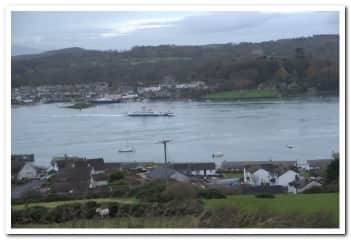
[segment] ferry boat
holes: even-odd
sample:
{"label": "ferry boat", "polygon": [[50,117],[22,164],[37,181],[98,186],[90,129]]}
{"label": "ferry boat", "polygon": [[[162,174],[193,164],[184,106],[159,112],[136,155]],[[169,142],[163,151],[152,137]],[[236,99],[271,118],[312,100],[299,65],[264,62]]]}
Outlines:
{"label": "ferry boat", "polygon": [[128,113],[127,115],[133,117],[154,117],[163,116],[170,117],[175,115],[171,112],[157,112],[150,110],[145,110],[145,107],[143,107],[142,111],[137,111]]}

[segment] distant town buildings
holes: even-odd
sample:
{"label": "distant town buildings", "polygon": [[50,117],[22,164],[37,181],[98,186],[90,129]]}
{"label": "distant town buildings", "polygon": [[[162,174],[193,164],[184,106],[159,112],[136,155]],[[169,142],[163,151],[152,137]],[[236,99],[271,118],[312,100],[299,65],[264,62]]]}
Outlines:
{"label": "distant town buildings", "polygon": [[25,87],[13,88],[11,92],[11,104],[32,104],[37,102],[46,103],[62,102],[83,101],[90,101],[101,98],[108,98],[119,99],[123,101],[135,100],[139,98],[180,98],[187,97],[191,98],[203,95],[207,92],[208,87],[203,81],[195,81],[187,83],[178,83],[171,77],[166,78],[157,85],[150,86],[146,86],[135,88],[131,86],[121,85],[118,89],[114,89],[105,82],[100,82],[85,84],[63,85],[49,85],[34,87],[25,86]]}

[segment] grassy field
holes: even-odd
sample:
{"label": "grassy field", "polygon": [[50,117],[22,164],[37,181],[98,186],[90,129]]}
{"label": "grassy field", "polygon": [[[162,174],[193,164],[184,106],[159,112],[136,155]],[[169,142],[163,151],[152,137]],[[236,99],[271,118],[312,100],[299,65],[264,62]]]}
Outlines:
{"label": "grassy field", "polygon": [[300,211],[306,214],[310,214],[315,213],[321,210],[328,211],[332,213],[335,218],[335,221],[338,221],[339,203],[339,194],[335,193],[323,193],[319,194],[300,194],[294,195],[288,194],[282,195],[278,195],[273,199],[269,199],[257,198],[253,195],[244,195],[230,196],[224,199],[212,199],[204,200],[206,208],[211,208],[229,206],[236,206],[240,208],[254,211],[259,209],[266,208],[271,210],[277,213],[289,213],[296,212]]}
{"label": "grassy field", "polygon": [[213,93],[207,95],[208,100],[209,99],[222,99],[226,100],[235,99],[256,98],[262,98],[277,97],[280,95],[274,90],[269,89],[261,90],[253,89],[251,90],[229,91]]}
{"label": "grassy field", "polygon": [[42,224],[33,224],[17,225],[16,228],[194,228],[198,226],[199,219],[194,216],[178,216],[176,217],[135,217],[111,218],[101,219],[97,218],[93,219],[83,219],[65,222],[64,223]]}
{"label": "grassy field", "polygon": [[238,178],[242,177],[243,174],[241,173],[223,173],[223,176],[227,178]]}
{"label": "grassy field", "polygon": [[138,202],[138,200],[134,198],[100,198],[98,199],[90,199],[74,200],[64,201],[44,202],[40,202],[25,204],[20,204],[12,205],[12,209],[13,208],[17,210],[25,208],[27,205],[27,207],[40,206],[49,208],[53,208],[60,205],[72,203],[82,203],[90,201],[95,201],[99,203],[110,202],[116,202],[126,204],[134,204]]}

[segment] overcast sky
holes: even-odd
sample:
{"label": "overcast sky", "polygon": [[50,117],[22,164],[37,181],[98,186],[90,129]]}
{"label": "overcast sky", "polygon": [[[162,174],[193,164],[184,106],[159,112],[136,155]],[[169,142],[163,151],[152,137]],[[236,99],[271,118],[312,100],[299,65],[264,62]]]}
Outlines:
{"label": "overcast sky", "polygon": [[155,45],[166,44],[187,45],[217,43],[237,43],[245,41],[253,42],[314,35],[315,34],[338,34],[338,12],[293,12],[287,13],[269,12],[12,12],[12,46],[45,50],[57,49],[69,47],[80,47],[90,49],[112,49],[125,50],[137,45]]}

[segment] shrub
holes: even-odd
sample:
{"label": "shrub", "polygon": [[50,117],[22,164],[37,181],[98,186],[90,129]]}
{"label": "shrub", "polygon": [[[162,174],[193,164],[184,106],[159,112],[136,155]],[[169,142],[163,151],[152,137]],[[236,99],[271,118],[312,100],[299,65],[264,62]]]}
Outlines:
{"label": "shrub", "polygon": [[163,192],[162,192],[159,200],[162,202],[165,202],[173,200],[179,200],[192,199],[196,197],[196,191],[194,187],[190,184],[189,183],[185,183],[173,182],[175,183],[170,183]]}
{"label": "shrub", "polygon": [[116,171],[112,173],[109,176],[109,182],[111,182],[121,180],[125,178],[125,173],[122,171]]}
{"label": "shrub", "polygon": [[332,183],[325,185],[324,190],[325,188],[325,192],[339,192],[339,184],[337,183]]}
{"label": "shrub", "polygon": [[275,198],[275,195],[274,194],[266,193],[260,193],[262,194],[258,194],[257,193],[256,198]]}
{"label": "shrub", "polygon": [[309,194],[318,193],[322,193],[326,191],[321,187],[317,186],[315,186],[311,187],[311,188],[304,191],[303,194]]}
{"label": "shrub", "polygon": [[31,220],[31,222],[40,223],[46,223],[47,221],[48,214],[49,212],[47,208],[39,206],[35,206],[35,207],[28,208],[27,212],[28,212],[29,217]]}
{"label": "shrub", "polygon": [[226,195],[219,190],[217,189],[207,189],[205,190],[200,190],[198,193],[198,197],[202,198],[211,199],[219,199],[226,198]]}
{"label": "shrub", "polygon": [[56,207],[51,209],[49,213],[49,218],[51,222],[61,223],[67,221],[75,219],[80,217],[80,213],[79,211],[78,215],[74,209],[74,205],[73,207],[72,204],[63,204],[65,205],[60,205]]}
{"label": "shrub", "polygon": [[99,204],[97,202],[93,201],[87,201],[89,202],[85,202],[82,207],[84,209],[83,214],[84,217],[89,219],[93,218],[96,214],[96,210],[99,206]]}
{"label": "shrub", "polygon": [[118,203],[112,202],[114,203],[108,203],[107,206],[109,209],[109,216],[111,217],[115,217],[117,216],[120,204]]}
{"label": "shrub", "polygon": [[266,209],[260,209],[256,211],[249,211],[233,207],[225,207],[223,208],[217,208],[205,211],[199,217],[199,227],[214,228],[269,228],[318,228],[337,227],[338,223],[334,222],[333,217],[329,212],[323,211],[307,215],[302,212],[297,212],[286,214],[281,214],[275,213]]}
{"label": "shrub", "polygon": [[166,187],[164,182],[162,181],[154,181],[143,185],[133,190],[132,194],[138,199],[148,202],[157,202],[162,201],[161,193],[165,190]]}
{"label": "shrub", "polygon": [[110,182],[111,184],[118,185],[128,185],[128,181],[125,179],[122,179],[118,180],[114,180]]}

